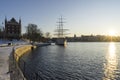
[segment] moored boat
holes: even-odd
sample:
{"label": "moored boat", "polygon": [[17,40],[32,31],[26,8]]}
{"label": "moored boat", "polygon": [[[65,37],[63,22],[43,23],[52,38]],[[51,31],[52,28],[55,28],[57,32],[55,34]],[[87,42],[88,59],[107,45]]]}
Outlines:
{"label": "moored boat", "polygon": [[63,20],[62,15],[59,19],[59,21],[58,23],[57,21],[58,25],[57,29],[54,31],[58,33],[54,34],[58,36],[57,37],[55,44],[56,42],[56,45],[63,45],[63,46],[67,44],[67,40],[66,40],[64,35],[66,35],[65,32],[66,31],[69,29],[63,29],[63,23],[65,23],[61,20]]}
{"label": "moored boat", "polygon": [[63,45],[63,46],[67,44],[67,40],[64,38],[59,38],[56,40],[56,44],[59,45]]}

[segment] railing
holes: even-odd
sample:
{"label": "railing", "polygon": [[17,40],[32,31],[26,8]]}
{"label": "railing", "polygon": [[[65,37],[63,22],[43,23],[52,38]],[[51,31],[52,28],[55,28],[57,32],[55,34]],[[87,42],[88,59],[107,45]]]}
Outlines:
{"label": "railing", "polygon": [[[28,80],[43,80],[43,79],[38,72],[31,72],[31,74],[30,75],[26,75],[26,73],[28,72],[28,70],[26,70],[26,68],[29,68],[29,70],[32,70],[33,68],[30,67],[32,65],[29,65],[29,67],[27,67],[28,65],[22,58],[20,58],[21,57],[21,55],[23,55],[23,53],[26,53],[28,49],[27,48],[24,48],[23,47],[20,49],[20,51],[16,51],[18,49],[14,50],[14,48],[13,47],[12,58],[13,58],[13,64],[14,64],[16,70],[15,71],[17,75],[17,78],[14,79],[11,79],[11,80],[27,80],[28,79]],[[46,46],[51,44],[44,44],[39,46]],[[32,45],[30,49],[33,49],[33,46]],[[16,53],[22,53],[22,54],[16,54]],[[25,50],[25,51],[22,51],[22,50]],[[29,78],[31,78],[29,79]],[[25,49],[26,49],[26,50]],[[27,65],[27,66],[26,66]],[[34,71],[34,70],[33,70]]]}
{"label": "railing", "polygon": [[[39,73],[36,72],[31,72],[31,71],[34,71],[33,68],[30,67],[30,65],[27,64],[23,59],[21,59],[19,60],[19,65],[24,75],[25,75],[26,79],[28,79],[28,80],[43,80],[43,78],[39,75]],[[30,74],[26,74],[30,72]],[[29,67],[28,66],[29,66]]]}
{"label": "railing", "polygon": [[[13,80],[27,80],[28,76],[25,76],[28,71],[26,70],[27,66],[26,67],[27,63],[21,58],[20,59],[21,55],[16,54],[14,48],[13,49],[12,56],[13,60],[13,64],[14,64],[16,69],[18,69],[16,72],[17,75],[18,73],[17,78],[18,78],[19,75],[20,77],[20,79],[12,79]],[[30,79],[28,79],[29,80],[41,80],[42,79],[39,75],[38,73],[31,72],[33,73],[30,75],[29,74]],[[29,70],[31,70],[33,69],[29,67]],[[18,72],[19,70],[19,74]],[[32,48],[31,47],[31,49],[32,49]],[[30,66],[30,65],[29,64],[29,66]]]}

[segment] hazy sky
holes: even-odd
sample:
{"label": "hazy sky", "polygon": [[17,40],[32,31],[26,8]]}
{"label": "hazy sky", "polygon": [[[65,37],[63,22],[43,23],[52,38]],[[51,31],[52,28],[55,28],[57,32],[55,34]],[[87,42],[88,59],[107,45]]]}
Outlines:
{"label": "hazy sky", "polygon": [[0,24],[1,26],[3,21],[4,23],[5,15],[9,21],[12,17],[15,17],[18,21],[20,16],[22,20],[22,32],[25,32],[25,26],[29,25],[27,24],[29,23],[33,23],[38,25],[41,30],[45,33],[46,32],[51,32],[53,35],[56,28],[57,23],[58,19],[61,15],[65,18],[65,23],[66,21],[64,28],[70,29],[69,30],[69,34],[70,32],[73,37],[73,34],[77,34],[78,36],[82,34],[103,34],[107,35],[108,34],[110,30],[114,30],[117,35],[120,35],[120,0],[0,0]]}

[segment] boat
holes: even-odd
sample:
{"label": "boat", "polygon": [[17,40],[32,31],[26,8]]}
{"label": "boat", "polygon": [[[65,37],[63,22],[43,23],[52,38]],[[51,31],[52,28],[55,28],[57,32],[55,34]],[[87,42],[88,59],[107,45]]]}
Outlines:
{"label": "boat", "polygon": [[56,44],[59,45],[63,45],[63,46],[67,44],[67,40],[64,38],[57,38],[56,40]]}
{"label": "boat", "polygon": [[57,21],[58,25],[58,26],[56,30],[54,31],[58,33],[54,34],[57,35],[56,42],[55,41],[56,45],[61,45],[65,46],[67,43],[67,41],[65,37],[66,33],[65,32],[69,29],[63,29],[63,22],[64,24],[63,20],[62,15],[59,19],[58,23]]}

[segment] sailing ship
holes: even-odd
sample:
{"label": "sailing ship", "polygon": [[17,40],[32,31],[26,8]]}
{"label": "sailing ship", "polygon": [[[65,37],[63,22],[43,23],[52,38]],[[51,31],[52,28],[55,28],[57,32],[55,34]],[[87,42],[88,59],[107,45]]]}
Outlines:
{"label": "sailing ship", "polygon": [[55,29],[56,34],[54,35],[57,35],[56,44],[57,45],[66,45],[67,44],[67,40],[65,38],[66,33],[65,32],[69,29],[63,29],[63,22],[64,24],[63,20],[62,15],[59,19],[58,23],[57,21],[58,25],[58,26],[56,30]]}

